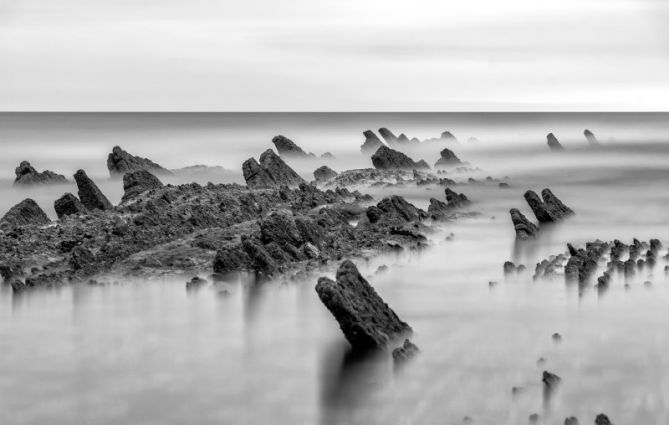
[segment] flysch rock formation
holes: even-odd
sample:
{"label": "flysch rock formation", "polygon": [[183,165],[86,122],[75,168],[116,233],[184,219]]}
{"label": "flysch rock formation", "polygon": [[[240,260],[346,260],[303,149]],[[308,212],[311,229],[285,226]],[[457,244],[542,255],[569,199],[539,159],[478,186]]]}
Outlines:
{"label": "flysch rock formation", "polygon": [[382,146],[384,146],[384,144],[376,135],[372,130],[367,130],[362,133],[365,137],[365,142],[361,145],[360,149],[363,154],[372,154],[378,150]]}
{"label": "flysch rock formation", "polygon": [[283,185],[290,186],[296,186],[305,181],[273,151],[270,148],[261,154],[259,162],[251,157],[242,164],[242,170],[244,178],[248,187],[253,189],[278,187]]}
{"label": "flysch rock formation", "polygon": [[523,196],[532,210],[540,225],[535,225],[524,215],[516,208],[510,209],[510,216],[516,232],[516,238],[519,240],[525,240],[533,238],[537,236],[542,224],[556,223],[574,214],[573,210],[565,205],[558,197],[554,195],[550,189],[546,188],[541,191],[541,199],[534,191],[528,190]]}
{"label": "flysch rock formation", "polygon": [[118,146],[115,146],[112,150],[107,159],[107,167],[112,178],[116,177],[120,178],[128,172],[140,170],[146,170],[156,175],[172,175],[172,172],[157,164],[149,159],[133,155],[127,152]]}
{"label": "flysch rock formation", "polygon": [[75,173],[74,178],[78,188],[78,195],[79,199],[84,206],[86,208],[90,210],[109,210],[113,208],[112,204],[93,181],[89,178],[84,170],[80,169]]}
{"label": "flysch rock formation", "polygon": [[309,154],[303,150],[296,144],[290,139],[282,135],[276,135],[272,140],[272,142],[275,146],[279,156],[287,158],[294,158],[301,159],[316,158],[315,154]]}
{"label": "flysch rock formation", "polygon": [[600,144],[594,133],[587,129],[584,130],[584,135],[586,139],[591,146],[599,146]]}
{"label": "flysch rock formation", "polygon": [[15,170],[16,177],[14,181],[14,185],[60,184],[68,183],[66,177],[64,176],[48,170],[39,173],[28,161],[22,161],[18,167]]}
{"label": "flysch rock formation", "polygon": [[566,150],[564,148],[553,133],[549,133],[547,136],[547,144],[550,150],[555,151],[562,151]]}

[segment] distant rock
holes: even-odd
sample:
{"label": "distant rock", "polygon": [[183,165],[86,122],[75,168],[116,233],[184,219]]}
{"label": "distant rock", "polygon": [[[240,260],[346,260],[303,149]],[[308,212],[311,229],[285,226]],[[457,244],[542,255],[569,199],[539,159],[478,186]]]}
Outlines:
{"label": "distant rock", "polygon": [[397,136],[396,136],[388,129],[384,127],[383,127],[378,130],[378,131],[388,145],[394,146],[397,144],[398,140]]}
{"label": "distant rock", "polygon": [[471,144],[478,144],[481,142],[475,137],[471,137],[469,138],[468,138],[467,142]]}
{"label": "distant rock", "polygon": [[325,166],[325,165],[320,167],[314,171],[314,177],[317,182],[322,182],[327,181],[337,176],[339,174],[327,166]]}
{"label": "distant rock", "polygon": [[32,225],[45,225],[51,222],[46,214],[33,199],[28,198],[13,206],[0,220],[0,227],[11,226],[9,227]]}
{"label": "distant rock", "polygon": [[552,151],[564,151],[563,147],[553,133],[549,133],[547,136],[547,143],[549,147]]}
{"label": "distant rock", "polygon": [[613,425],[613,424],[605,414],[598,414],[595,420],[595,425]]}
{"label": "distant rock", "polygon": [[375,168],[384,170],[393,169],[430,169],[429,165],[423,160],[416,162],[412,159],[403,153],[384,146],[382,146],[371,156],[372,162]]}
{"label": "distant rock", "polygon": [[146,170],[158,175],[172,175],[172,172],[168,170],[148,159],[132,155],[116,145],[108,156],[107,162],[107,166],[111,177],[120,177],[129,172],[140,170]]}
{"label": "distant rock", "polygon": [[186,283],[186,289],[189,290],[195,290],[200,288],[208,284],[207,280],[198,276],[196,276]]}
{"label": "distant rock", "polygon": [[541,191],[543,200],[534,192],[530,190],[525,193],[524,196],[528,204],[534,213],[539,223],[550,223],[557,222],[575,213],[572,210],[561,202],[547,187]]}
{"label": "distant rock", "polygon": [[242,164],[242,170],[244,178],[248,187],[253,189],[268,188],[276,186],[276,184],[273,179],[265,169],[263,169],[255,158],[250,158]]}
{"label": "distant rock", "polygon": [[564,425],[578,425],[580,424],[577,418],[572,416],[571,417],[567,417],[564,422]]}
{"label": "distant rock", "polygon": [[384,143],[378,138],[374,132],[370,130],[365,130],[367,131],[362,132],[366,139],[364,143],[361,146],[361,151],[366,154],[373,153],[377,151],[381,146],[384,146]]}
{"label": "distant rock", "polygon": [[544,371],[542,375],[542,381],[545,387],[546,388],[550,390],[555,390],[560,383],[561,382],[561,378],[557,375],[549,372],[548,371]]}
{"label": "distant rock", "polygon": [[470,204],[471,202],[466,195],[462,193],[458,193],[447,187],[445,190],[445,194],[447,202],[449,207],[453,208],[457,208],[465,206]]}
{"label": "distant rock", "polygon": [[123,177],[123,182],[124,194],[122,198],[123,201],[130,199],[146,191],[153,189],[158,189],[164,186],[162,182],[155,176],[149,172],[143,169],[126,173]]}
{"label": "distant rock", "polygon": [[28,161],[22,161],[19,166],[15,170],[16,177],[13,185],[53,184],[60,184],[68,182],[65,176],[46,170],[42,172],[38,172]]}
{"label": "distant rock", "polygon": [[456,156],[454,152],[449,149],[445,148],[440,153],[441,157],[435,164],[435,168],[448,167],[461,164],[461,160]]}
{"label": "distant rock", "polygon": [[97,186],[87,175],[84,170],[79,169],[74,176],[78,189],[78,195],[81,202],[87,209],[92,210],[98,209],[101,210],[109,210],[114,207]]}
{"label": "distant rock", "polygon": [[369,283],[365,280],[351,261],[344,261],[337,271],[336,282],[326,277],[320,278],[315,289],[320,299],[337,320],[344,335],[354,350],[364,351],[385,348],[390,341],[412,331],[408,324],[400,320],[396,314],[383,300]]}
{"label": "distant rock", "polygon": [[61,219],[65,216],[69,215],[73,215],[84,214],[87,210],[77,197],[71,193],[66,193],[61,197],[54,202],[54,208],[59,219]]}
{"label": "distant rock", "polygon": [[272,140],[272,142],[275,146],[278,152],[281,157],[292,158],[299,158],[303,159],[316,157],[312,154],[308,154],[303,150],[296,144],[291,140],[282,135],[276,135]]}
{"label": "distant rock", "polygon": [[319,157],[322,159],[333,160],[337,158],[330,152],[325,152]]}
{"label": "distant rock", "polygon": [[440,138],[448,142],[458,142],[457,138],[449,131],[443,131]]}
{"label": "distant rock", "polygon": [[516,208],[512,208],[510,211],[511,218],[513,223],[516,234],[516,239],[523,240],[531,239],[536,237],[538,231],[538,227],[529,220]]}
{"label": "distant rock", "polygon": [[591,146],[599,146],[600,144],[597,138],[596,137],[590,130],[586,129],[585,131],[584,129],[584,135],[587,140]]}
{"label": "distant rock", "polygon": [[419,348],[408,339],[405,340],[402,346],[394,349],[392,352],[392,356],[396,364],[399,365],[406,362],[416,356],[420,352]]}

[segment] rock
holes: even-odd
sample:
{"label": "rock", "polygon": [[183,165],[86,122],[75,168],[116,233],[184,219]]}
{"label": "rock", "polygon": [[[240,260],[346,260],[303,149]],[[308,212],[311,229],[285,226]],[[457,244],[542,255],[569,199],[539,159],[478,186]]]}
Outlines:
{"label": "rock", "polygon": [[600,144],[598,140],[594,134],[590,131],[590,130],[586,129],[584,131],[584,135],[587,140],[591,146],[599,146]]}
{"label": "rock", "polygon": [[0,227],[12,227],[32,225],[45,225],[51,222],[46,214],[33,199],[27,198],[12,207],[0,220]]}
{"label": "rock", "polygon": [[332,160],[336,159],[336,157],[330,152],[324,152],[320,157],[321,159]]}
{"label": "rock", "polygon": [[13,185],[51,184],[58,184],[67,183],[65,176],[46,170],[42,172],[38,172],[28,161],[22,161],[19,166],[15,170],[16,177]]}
{"label": "rock", "polygon": [[173,173],[168,170],[148,159],[132,155],[122,149],[116,145],[108,156],[107,162],[107,166],[111,177],[120,177],[129,172],[140,170],[145,170],[158,175],[170,175]]}
{"label": "rock", "polygon": [[272,142],[275,146],[278,152],[281,157],[292,158],[300,158],[304,159],[314,156],[308,154],[304,151],[291,140],[281,135],[276,135],[272,140]]}
{"label": "rock", "polygon": [[542,375],[542,381],[546,389],[553,390],[557,388],[561,381],[561,378],[557,375],[551,373],[547,371],[544,371]]}
{"label": "rock", "polygon": [[208,284],[207,280],[198,276],[196,276],[186,283],[186,289],[189,290],[193,290],[198,289]]}
{"label": "rock", "polygon": [[74,176],[78,189],[78,193],[80,201],[87,209],[92,210],[98,209],[101,210],[109,210],[113,208],[112,204],[108,200],[93,181],[88,177],[84,170],[79,169]]}
{"label": "rock", "polygon": [[260,165],[255,158],[250,158],[242,164],[242,170],[244,178],[248,187],[254,189],[268,188],[276,186],[276,184],[273,179]]}
{"label": "rock", "polygon": [[305,181],[276,154],[268,148],[260,157],[259,161],[260,165],[270,176],[276,185],[296,186]]}
{"label": "rock", "polygon": [[367,216],[371,223],[376,223],[380,221],[395,223],[412,222],[420,221],[427,217],[426,213],[405,200],[402,196],[394,195],[382,200],[375,206],[367,208]]}
{"label": "rock", "polygon": [[454,208],[458,208],[466,206],[472,203],[467,197],[467,196],[462,193],[457,193],[451,189],[447,187],[445,190],[445,194],[447,202],[449,207]]}
{"label": "rock", "polygon": [[398,140],[397,137],[388,129],[383,127],[378,130],[379,134],[383,137],[387,144],[392,146],[396,145]]}
{"label": "rock", "polygon": [[449,142],[456,142],[458,141],[456,137],[449,131],[443,131],[441,135],[441,139],[442,139]]}
{"label": "rock", "polygon": [[579,425],[579,422],[577,418],[572,416],[565,419],[564,424],[565,425]]}
{"label": "rock", "polygon": [[72,249],[71,254],[70,264],[73,270],[77,271],[80,270],[88,270],[94,266],[96,262],[95,255],[88,249],[81,246],[77,246]]}
{"label": "rock", "polygon": [[153,189],[158,189],[163,187],[163,183],[155,176],[149,172],[143,169],[132,171],[123,175],[123,182],[124,194],[122,198],[123,201],[130,199],[146,191]]}
{"label": "rock", "polygon": [[326,167],[325,165],[320,167],[314,171],[314,177],[317,182],[324,182],[332,179],[338,175],[339,174],[327,166]]}
{"label": "rock", "polygon": [[392,356],[396,364],[399,365],[411,359],[417,355],[420,351],[416,345],[412,343],[409,339],[405,339],[405,340],[402,346],[394,349],[392,352]]}
{"label": "rock", "polygon": [[389,148],[385,146],[381,146],[371,157],[374,167],[381,170],[398,169],[429,169],[430,167],[423,161],[416,162],[403,153]]}
{"label": "rock", "polygon": [[365,280],[351,261],[344,261],[337,271],[336,282],[326,277],[320,277],[315,289],[320,299],[337,320],[344,335],[354,349],[360,351],[377,349],[386,347],[389,342],[412,331],[408,324],[400,320],[393,310],[386,304],[369,283]]}
{"label": "rock", "polygon": [[553,133],[549,133],[547,136],[547,143],[551,151],[564,151],[563,147]]}
{"label": "rock", "polygon": [[446,148],[440,152],[441,157],[435,164],[435,168],[446,167],[457,165],[462,163],[458,157],[456,156],[454,152]]}
{"label": "rock", "polygon": [[539,223],[553,223],[559,221],[575,213],[560,201],[548,188],[542,190],[543,202],[536,193],[530,190],[525,193],[524,196],[528,204],[534,213]]}
{"label": "rock", "polygon": [[246,253],[242,250],[234,248],[224,248],[216,252],[217,253],[213,263],[213,269],[215,273],[221,273],[223,274],[238,271],[245,268],[250,263],[250,259]]}
{"label": "rock", "polygon": [[609,248],[609,244],[599,241],[586,243],[586,249],[580,249],[576,250],[570,243],[568,245],[570,256],[565,267],[565,277],[568,282],[577,282],[580,284],[586,284],[597,270],[599,260],[606,252]]}
{"label": "rock", "polygon": [[500,182],[498,185],[499,188],[501,189],[505,189],[510,188],[510,185],[508,183],[504,182]]}
{"label": "rock", "polygon": [[510,211],[511,218],[513,223],[516,234],[516,239],[524,240],[536,237],[538,231],[538,227],[528,220],[518,209],[512,208]]}
{"label": "rock", "polygon": [[370,154],[375,152],[382,146],[385,144],[378,138],[374,132],[370,130],[367,130],[362,133],[366,138],[364,143],[361,146],[361,152],[365,154]]}
{"label": "rock", "polygon": [[535,413],[533,414],[531,414],[528,418],[529,425],[539,425],[539,422],[541,418],[539,414]]}
{"label": "rock", "polygon": [[59,219],[61,219],[65,216],[70,215],[77,215],[86,213],[87,211],[83,204],[79,200],[76,196],[70,193],[66,193],[61,197],[54,202],[54,208]]}
{"label": "rock", "polygon": [[598,414],[595,420],[595,425],[613,425],[613,424],[605,414]]}

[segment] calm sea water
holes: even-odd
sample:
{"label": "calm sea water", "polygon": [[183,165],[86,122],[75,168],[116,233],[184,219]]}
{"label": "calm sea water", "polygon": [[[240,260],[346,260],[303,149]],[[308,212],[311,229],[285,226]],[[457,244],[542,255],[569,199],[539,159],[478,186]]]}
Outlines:
{"label": "calm sea water", "polygon": [[[330,165],[338,170],[370,164],[359,152],[362,130],[383,126],[421,138],[434,137],[450,129],[462,142],[453,148],[459,156],[482,169],[474,177],[509,177],[510,189],[500,190],[494,183],[458,187],[474,200],[479,216],[443,225],[431,237],[433,246],[425,252],[373,258],[358,264],[384,299],[413,327],[421,355],[398,372],[386,357],[359,359],[351,357],[337,324],[321,304],[313,289],[317,276],[297,282],[276,281],[260,285],[248,280],[222,283],[194,293],[185,293],[186,275],[163,281],[134,281],[106,287],[73,286],[15,296],[7,286],[0,286],[0,424],[185,424],[460,424],[467,415],[478,424],[526,424],[531,413],[541,414],[545,424],[562,424],[566,416],[576,416],[584,423],[593,423],[596,413],[606,412],[615,424],[669,424],[669,333],[667,329],[669,286],[660,261],[656,269],[637,276],[626,290],[617,278],[605,294],[566,285],[563,280],[533,281],[530,274],[504,281],[501,264],[509,259],[533,266],[541,258],[564,251],[567,242],[658,237],[668,244],[669,114],[0,114],[0,196],[0,213],[21,199],[31,195],[53,216],[52,201],[74,186],[21,190],[11,188],[14,167],[25,158],[35,165],[69,175],[83,166],[115,202],[121,197],[120,183],[107,180],[105,157],[115,144],[174,169],[193,164],[222,165],[231,173],[197,177],[202,180],[241,181],[240,162],[271,147],[271,136],[282,133],[317,155],[329,150],[339,159]],[[507,209],[517,207],[532,216],[522,197],[524,190],[549,187],[578,214],[530,246],[516,247]],[[444,198],[440,188],[410,187],[392,190],[425,208],[430,197]],[[547,398],[540,383],[544,368],[563,377],[559,390]],[[553,131],[569,151],[559,154],[547,152],[545,134]],[[589,150],[582,135],[584,127],[594,131],[604,146]],[[438,149],[418,153],[429,162],[437,161]],[[388,273],[374,274],[381,263],[390,266]],[[555,331],[564,337],[559,345],[550,338]],[[312,170],[297,166],[306,178]],[[391,192],[374,189],[377,198]],[[465,142],[474,135],[479,143]]]}

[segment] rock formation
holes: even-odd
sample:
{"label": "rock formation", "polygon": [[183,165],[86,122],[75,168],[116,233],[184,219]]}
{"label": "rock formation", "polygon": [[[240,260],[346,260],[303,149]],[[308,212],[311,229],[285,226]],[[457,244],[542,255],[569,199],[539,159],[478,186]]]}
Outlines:
{"label": "rock formation", "polygon": [[396,364],[400,364],[404,363],[414,357],[420,352],[419,348],[408,339],[405,340],[402,346],[394,349],[392,352],[392,356]]}
{"label": "rock formation", "polygon": [[12,227],[32,225],[45,225],[50,223],[49,218],[33,199],[28,198],[13,206],[0,220],[0,227]]}
{"label": "rock formation", "polygon": [[259,164],[253,157],[243,162],[242,169],[247,186],[254,189],[278,187],[283,185],[290,186],[296,186],[305,181],[277,155],[271,149],[267,149],[260,157]]}
{"label": "rock formation", "polygon": [[465,206],[470,204],[471,202],[464,193],[458,193],[447,187],[445,190],[445,194],[447,202],[449,207],[453,208],[457,208]]}
{"label": "rock formation", "polygon": [[448,142],[458,142],[457,138],[449,131],[443,131],[440,138]]}
{"label": "rock formation", "polygon": [[111,177],[120,177],[129,172],[140,170],[146,170],[157,175],[170,175],[173,173],[168,170],[148,159],[132,155],[116,145],[108,156],[107,162],[107,166]]}
{"label": "rock formation", "polygon": [[511,218],[513,223],[516,234],[516,238],[520,240],[524,240],[536,237],[539,228],[530,221],[516,208],[512,208],[510,211]]}
{"label": "rock formation", "polygon": [[379,133],[388,145],[393,146],[397,145],[398,138],[388,129],[384,127],[383,127],[378,130]]}
{"label": "rock formation", "polygon": [[399,319],[395,312],[388,306],[369,283],[365,280],[351,261],[346,261],[341,264],[337,272],[335,281],[325,277],[320,278],[315,288],[319,297],[338,322],[344,335],[354,350],[364,351],[384,348],[394,339],[411,332],[409,325]]}
{"label": "rock formation", "polygon": [[598,414],[595,420],[595,425],[613,425],[613,424],[605,414]]}
{"label": "rock formation", "polygon": [[314,177],[317,182],[322,182],[327,181],[337,176],[339,174],[327,166],[322,166],[320,167],[314,171]]}
{"label": "rock formation", "polygon": [[535,215],[539,223],[550,223],[557,222],[569,216],[574,214],[572,210],[565,205],[547,188],[541,191],[543,202],[534,191],[527,191],[524,195],[525,199]]}
{"label": "rock formation", "polygon": [[54,208],[59,219],[61,219],[65,216],[70,215],[76,215],[85,213],[87,211],[84,206],[76,196],[70,193],[65,193],[61,198],[57,199],[54,203]]}
{"label": "rock formation", "polygon": [[362,133],[365,137],[365,142],[361,146],[361,152],[365,154],[371,154],[375,152],[382,146],[385,144],[378,138],[374,132],[370,130],[367,130]]}
{"label": "rock formation", "polygon": [[454,152],[449,149],[445,148],[440,153],[440,158],[435,164],[435,168],[448,167],[461,164],[460,159],[456,156]]}
{"label": "rock formation", "polygon": [[13,185],[51,184],[58,184],[67,183],[65,176],[46,170],[42,172],[38,172],[28,161],[22,161],[19,166],[15,170],[16,177]]}
{"label": "rock formation", "polygon": [[87,209],[92,210],[98,209],[101,210],[108,210],[114,207],[97,186],[87,175],[84,170],[79,169],[74,176],[78,189],[78,195],[81,202]]}
{"label": "rock formation", "polygon": [[330,152],[324,152],[320,157],[321,159],[332,160],[336,159],[334,155]]}
{"label": "rock formation", "polygon": [[143,169],[126,173],[123,177],[123,182],[124,194],[122,198],[123,201],[130,199],[146,191],[163,187],[162,182],[155,176],[149,172]]}
{"label": "rock formation", "polygon": [[375,168],[384,170],[393,169],[430,169],[429,165],[423,160],[416,162],[412,159],[403,153],[389,148],[385,146],[382,146],[371,156],[372,162]]}
{"label": "rock formation", "polygon": [[549,133],[547,136],[547,143],[549,147],[552,151],[564,151],[563,147],[553,133]]}
{"label": "rock formation", "polygon": [[600,144],[597,138],[596,137],[590,130],[586,129],[585,131],[584,129],[584,135],[587,140],[591,146],[599,146]]}
{"label": "rock formation", "polygon": [[272,139],[272,143],[276,146],[277,151],[281,157],[306,159],[307,158],[316,158],[313,154],[309,155],[291,140],[282,135],[277,135]]}

